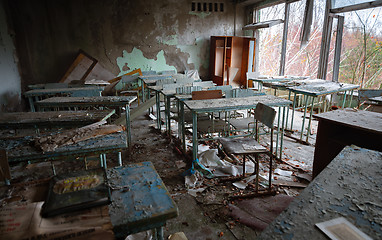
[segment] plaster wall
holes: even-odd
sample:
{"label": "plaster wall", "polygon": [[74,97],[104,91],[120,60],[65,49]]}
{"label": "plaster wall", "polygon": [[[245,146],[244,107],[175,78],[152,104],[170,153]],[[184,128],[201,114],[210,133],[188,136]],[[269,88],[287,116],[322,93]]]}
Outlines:
{"label": "plaster wall", "polygon": [[11,36],[9,32],[3,1],[0,1],[0,86],[0,112],[10,112],[14,111],[19,110],[21,98],[21,82],[17,64],[17,58],[15,52],[15,47]]}
{"label": "plaster wall", "polygon": [[174,70],[181,72],[192,69],[197,69],[202,78],[208,77],[209,53],[209,40],[211,35],[242,35],[241,27],[245,24],[244,9],[234,5],[231,0],[209,1],[213,3],[224,3],[224,12],[205,12],[191,11],[192,0],[147,0],[143,1],[135,0],[123,1],[113,0],[96,0],[90,1],[58,0],[54,1],[48,0],[33,1],[25,0],[8,0],[16,31],[17,47],[19,51],[23,77],[23,85],[48,82],[58,82],[75,57],[79,48],[97,59],[108,70],[117,76],[137,68],[144,70]]}

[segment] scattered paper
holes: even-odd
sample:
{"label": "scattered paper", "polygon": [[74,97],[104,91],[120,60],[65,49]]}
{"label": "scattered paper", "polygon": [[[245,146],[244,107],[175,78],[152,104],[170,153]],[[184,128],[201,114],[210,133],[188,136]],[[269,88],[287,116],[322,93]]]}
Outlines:
{"label": "scattered paper", "polygon": [[346,240],[350,239],[359,240],[372,240],[372,239],[344,218],[340,216],[340,218],[333,219],[325,222],[317,223],[316,226],[327,235],[330,239],[335,240]]}
{"label": "scattered paper", "polygon": [[1,238],[10,240],[15,239],[80,239],[88,240],[93,239],[101,239],[105,240],[110,239],[114,239],[114,235],[112,231],[112,227],[107,206],[99,207],[71,214],[60,215],[56,217],[48,218],[42,218],[40,213],[43,202],[37,202],[33,203],[27,203],[9,207],[5,206],[0,209],[0,234]]}
{"label": "scattered paper", "polygon": [[203,192],[206,188],[199,188],[195,189],[189,189],[188,192],[191,196],[197,197],[197,193]]}
{"label": "scattered paper", "polygon": [[274,172],[276,174],[281,175],[279,176],[291,177],[293,172],[292,171],[288,171],[280,169],[275,169]]}

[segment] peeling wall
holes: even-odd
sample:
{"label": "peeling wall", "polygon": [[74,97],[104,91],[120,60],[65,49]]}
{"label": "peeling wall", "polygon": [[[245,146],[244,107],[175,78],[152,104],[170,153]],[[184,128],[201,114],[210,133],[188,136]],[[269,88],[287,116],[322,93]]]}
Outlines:
{"label": "peeling wall", "polygon": [[16,60],[17,60],[15,52],[15,49],[12,38],[9,32],[3,1],[1,0],[0,3],[0,85],[1,83],[0,92],[0,112],[9,112],[16,111],[20,109],[21,93],[21,82]]}
{"label": "peeling wall", "polygon": [[202,78],[208,77],[209,53],[209,40],[212,35],[242,35],[241,28],[245,22],[244,9],[240,8],[236,9],[231,0],[221,0],[225,5],[224,12],[211,12],[203,13],[191,11],[192,0],[148,0],[144,1],[132,0],[127,1],[109,0],[78,1],[70,0],[42,0],[38,1],[20,0],[8,0],[9,7],[12,11],[12,17],[16,31],[17,47],[19,51],[22,70],[23,88],[28,84],[51,82],[56,82],[60,79],[75,57],[79,48],[97,59],[107,69],[117,76],[136,68],[144,70],[174,70],[181,72],[192,69],[198,69]]}

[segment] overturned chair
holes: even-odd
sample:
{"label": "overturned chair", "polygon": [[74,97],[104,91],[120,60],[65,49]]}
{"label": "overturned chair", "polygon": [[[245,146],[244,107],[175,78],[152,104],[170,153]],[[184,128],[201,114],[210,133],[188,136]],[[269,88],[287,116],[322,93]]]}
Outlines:
{"label": "overturned chair", "polygon": [[[219,141],[222,146],[223,150],[229,155],[243,155],[243,177],[245,177],[245,163],[247,155],[254,155],[255,157],[254,164],[255,162],[255,171],[256,175],[255,184],[255,193],[245,195],[241,195],[237,197],[248,197],[260,195],[265,194],[273,194],[272,187],[272,181],[273,143],[273,127],[276,111],[272,108],[268,106],[261,103],[258,103],[254,112],[255,126],[255,138],[251,137],[233,138],[220,138]],[[259,191],[259,154],[265,154],[269,155],[270,159],[269,168],[269,185],[267,191]],[[259,141],[259,122],[260,122],[270,129],[271,133],[270,140],[270,150],[261,145],[258,141]],[[251,159],[253,162],[253,158],[248,158]]]}

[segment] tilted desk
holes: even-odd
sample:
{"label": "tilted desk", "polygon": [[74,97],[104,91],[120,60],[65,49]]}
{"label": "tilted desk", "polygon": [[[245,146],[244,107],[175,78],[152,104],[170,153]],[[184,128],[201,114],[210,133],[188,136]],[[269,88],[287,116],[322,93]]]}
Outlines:
{"label": "tilted desk", "polygon": [[109,119],[115,112],[114,108],[107,110],[99,110],[77,111],[63,111],[41,112],[22,112],[2,113],[0,116],[0,129],[28,128],[53,127],[51,128],[71,127],[75,127],[88,125],[96,122],[103,121]]}
{"label": "tilted desk", "polygon": [[[281,98],[270,95],[263,95],[261,96],[257,96],[238,98],[222,98],[218,99],[198,100],[188,100],[183,102],[184,105],[191,110],[193,119],[192,126],[192,130],[193,136],[192,140],[193,144],[193,160],[197,159],[198,148],[197,125],[197,115],[201,113],[211,112],[228,111],[251,109],[254,109],[259,102],[260,102],[271,107],[279,107],[278,121],[277,142],[278,145],[278,137],[279,131],[281,128],[280,147],[280,159],[282,156],[282,148],[284,131],[285,113],[285,108],[291,104],[291,101]],[[182,138],[184,139],[185,132],[184,129],[184,120],[182,123]],[[281,108],[283,108],[282,121],[280,125]],[[278,146],[276,146],[275,154],[276,158],[278,154],[277,151]],[[182,117],[181,119],[184,119],[184,109],[181,113]]]}
{"label": "tilted desk", "polygon": [[163,227],[167,220],[174,218],[178,216],[178,209],[162,181],[151,162],[141,162],[143,163],[131,164],[126,166],[109,169],[107,171],[109,185],[112,187],[112,202],[109,206],[109,212],[116,239],[125,239],[127,235],[136,233],[152,229],[156,229],[154,239],[158,239],[163,240]]}
{"label": "tilted desk", "polygon": [[55,96],[70,96],[74,95],[81,96],[101,96],[101,94],[104,88],[102,87],[79,87],[71,88],[67,87],[69,88],[62,88],[40,89],[36,89],[30,90],[24,93],[24,95],[28,98],[31,110],[31,111],[35,111],[35,102],[36,102],[42,99],[40,98],[45,98]]}
{"label": "tilted desk", "polygon": [[313,116],[319,120],[314,156],[313,169],[313,177],[317,176],[330,162],[345,146],[353,144],[362,147],[382,152],[382,113],[379,113],[367,111],[357,111],[350,109],[346,109],[344,110],[338,110],[315,115]]}
{"label": "tilted desk", "polygon": [[314,224],[331,220],[340,217],[345,218],[363,232],[373,239],[382,239],[382,210],[381,205],[382,187],[382,156],[381,152],[359,148],[353,146],[344,148],[333,160],[299,195],[256,239],[267,239],[271,240],[278,239],[305,239],[320,240],[329,239]]}
{"label": "tilted desk", "polygon": [[90,108],[99,107],[105,107],[114,108],[118,111],[123,107],[125,107],[126,115],[126,123],[127,139],[127,143],[130,150],[131,144],[130,107],[130,104],[138,98],[135,96],[101,96],[99,97],[55,97],[46,99],[36,102],[36,106],[40,109],[53,108],[92,107]]}

